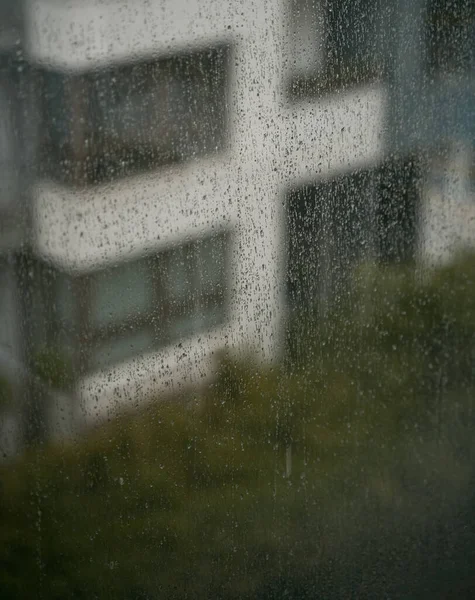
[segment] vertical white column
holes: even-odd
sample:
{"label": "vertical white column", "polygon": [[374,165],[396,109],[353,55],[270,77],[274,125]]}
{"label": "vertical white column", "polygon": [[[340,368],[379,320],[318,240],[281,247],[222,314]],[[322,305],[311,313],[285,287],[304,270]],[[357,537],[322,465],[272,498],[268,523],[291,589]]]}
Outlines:
{"label": "vertical white column", "polygon": [[280,268],[282,233],[281,229],[280,174],[282,170],[282,158],[286,152],[285,140],[282,136],[283,129],[282,90],[283,16],[280,1],[256,3],[254,16],[255,20],[247,36],[238,40],[235,59],[236,81],[234,96],[234,155],[238,164],[237,169],[238,259],[236,263],[236,283],[235,308],[239,325],[237,334],[265,360],[271,360],[277,356],[283,307],[282,302],[282,275]]}

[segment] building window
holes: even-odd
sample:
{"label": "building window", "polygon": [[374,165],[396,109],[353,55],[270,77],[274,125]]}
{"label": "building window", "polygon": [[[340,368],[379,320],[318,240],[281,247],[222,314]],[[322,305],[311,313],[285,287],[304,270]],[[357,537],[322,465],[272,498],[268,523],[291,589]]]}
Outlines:
{"label": "building window", "polygon": [[432,75],[439,73],[457,73],[466,72],[473,67],[475,56],[475,5],[472,0],[428,0],[427,52],[428,68]]}
{"label": "building window", "polygon": [[352,173],[339,178],[301,187],[290,192],[287,203],[287,226],[288,244],[287,267],[287,290],[290,313],[303,311],[317,317],[321,317],[338,306],[345,307],[351,302],[352,290],[351,284],[354,268],[363,261],[374,261],[382,263],[409,263],[414,260],[416,248],[417,216],[419,199],[417,166],[415,160],[391,161],[374,169]]}
{"label": "building window", "polygon": [[175,162],[182,161],[223,150],[225,141],[229,47],[221,46],[202,51],[138,63],[122,65],[83,74],[68,74],[44,70],[39,73],[40,96],[43,103],[43,130],[41,138],[41,174],[66,183],[80,185],[98,183]]}
{"label": "building window", "polygon": [[396,263],[413,263],[417,252],[418,233],[420,226],[419,219],[421,199],[421,160],[415,157],[410,157],[403,160],[389,160],[377,170],[377,193],[375,205],[375,257],[379,262],[387,264]]}
{"label": "building window", "polygon": [[8,356],[18,360],[20,349],[20,343],[19,334],[17,329],[18,325],[17,321],[19,316],[18,301],[16,297],[16,286],[17,284],[10,258],[7,256],[0,255],[0,322],[2,325],[0,328],[0,351]]}
{"label": "building window", "polygon": [[292,191],[288,197],[288,239],[287,282],[288,298],[291,311],[309,312],[315,316],[323,316],[332,305],[337,298],[343,301],[352,265],[369,253],[372,240],[370,234],[371,199],[373,195],[374,180],[370,171],[351,175],[328,181],[323,181],[316,185],[307,185]]}
{"label": "building window", "polygon": [[226,295],[230,236],[227,231],[200,239],[146,257],[113,266],[87,275],[67,276],[50,267],[43,265],[37,266],[37,282],[33,303],[35,313],[43,317],[36,320],[35,346],[40,354],[47,348],[52,348],[79,372],[87,372],[165,347],[193,335],[222,325],[226,320],[228,303]]}
{"label": "building window", "polygon": [[356,0],[352,2],[345,0],[291,0],[291,47],[292,73],[288,91],[292,98],[309,95],[319,95],[335,90],[380,78],[384,73],[386,64],[388,23],[390,18],[391,8],[385,0]]}

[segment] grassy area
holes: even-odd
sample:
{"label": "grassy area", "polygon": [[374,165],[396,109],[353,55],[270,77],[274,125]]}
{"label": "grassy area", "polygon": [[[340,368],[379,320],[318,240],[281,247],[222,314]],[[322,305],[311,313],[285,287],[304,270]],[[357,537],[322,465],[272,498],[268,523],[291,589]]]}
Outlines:
{"label": "grassy area", "polygon": [[412,598],[473,597],[472,567],[475,556],[475,524],[473,518],[473,422],[475,330],[475,260],[469,257],[424,279],[409,269],[362,269],[354,275],[361,291],[322,324],[299,321],[299,336],[293,335],[286,364],[274,369],[258,369],[250,362],[223,361],[218,378],[199,401],[155,403],[140,414],[123,416],[76,443],[35,447],[13,464],[0,466],[0,586],[2,598],[310,598],[389,597]]}

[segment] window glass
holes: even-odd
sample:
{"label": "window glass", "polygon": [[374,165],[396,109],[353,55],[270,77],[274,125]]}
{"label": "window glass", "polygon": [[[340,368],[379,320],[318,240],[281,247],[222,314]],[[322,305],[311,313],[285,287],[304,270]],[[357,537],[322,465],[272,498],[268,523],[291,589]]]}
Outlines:
{"label": "window glass", "polygon": [[196,261],[201,287],[203,290],[220,287],[225,276],[226,256],[223,240],[218,237],[213,237],[199,241],[196,247],[197,252]]}
{"label": "window glass", "polygon": [[200,313],[197,319],[199,323],[199,330],[206,331],[225,323],[226,319],[226,304],[222,297],[219,297],[213,301],[211,300],[204,301],[201,307]]}
{"label": "window glass", "polygon": [[172,339],[179,340],[190,336],[199,331],[202,320],[195,310],[181,310],[176,308],[176,314],[171,323],[170,328],[170,334]]}
{"label": "window glass", "polygon": [[468,176],[468,188],[471,200],[475,202],[475,146],[472,144],[469,149],[469,156],[468,167],[469,171]]}
{"label": "window glass", "polygon": [[18,315],[16,308],[17,301],[15,297],[16,287],[13,269],[5,262],[0,260],[0,322],[4,325],[0,330],[0,348],[4,351],[13,356],[18,352],[19,341],[18,322],[17,324]]}
{"label": "window glass", "polygon": [[115,323],[119,323],[129,318],[150,312],[154,307],[153,277],[147,263],[133,261],[104,271],[92,278],[91,320],[94,327],[103,327]]}
{"label": "window glass", "polygon": [[195,268],[195,255],[193,246],[188,244],[183,246],[175,248],[165,255],[166,267],[166,286],[165,291],[171,304],[183,302],[191,299],[192,290],[195,291],[196,285],[194,280],[196,276]]}
{"label": "window glass", "polygon": [[226,102],[228,50],[227,46],[217,46],[207,50],[127,64],[78,75],[45,70],[39,72],[39,88],[43,105],[42,174],[73,184],[97,183],[163,165],[215,152],[223,147],[226,127]]}
{"label": "window glass", "polygon": [[475,57],[473,43],[475,32],[475,7],[473,3],[465,0],[429,0],[428,5],[427,34],[428,62],[429,70],[432,74],[441,73],[458,73],[466,71],[474,66]]}
{"label": "window glass", "polygon": [[395,160],[373,170],[358,172],[335,179],[305,186],[289,193],[287,208],[288,255],[287,272],[287,291],[291,309],[325,317],[328,311],[348,308],[352,300],[355,269],[362,263],[375,262],[383,264],[412,264],[415,258],[417,241],[417,208],[420,204],[420,177],[417,164],[414,160],[403,162]]}
{"label": "window glass", "polygon": [[76,309],[76,302],[74,294],[74,285],[72,277],[68,277],[58,272],[55,278],[54,286],[55,288],[54,309],[56,310],[57,318],[61,321],[63,326],[70,327],[74,325],[77,318]]}
{"label": "window glass", "polygon": [[144,331],[139,331],[123,329],[119,331],[119,335],[106,341],[99,343],[91,354],[90,359],[91,369],[94,370],[106,367],[111,364],[118,364],[132,357],[142,355],[156,348],[155,338],[152,330]]}
{"label": "window glass", "polygon": [[423,182],[422,211],[423,219],[422,251],[428,260],[450,261],[450,257],[455,253],[463,253],[474,248],[473,225],[475,217],[474,193],[473,182],[471,173],[473,168],[473,147],[465,141],[458,139],[433,149],[428,155],[426,161],[426,175]]}
{"label": "window glass", "polygon": [[223,324],[226,320],[228,299],[225,290],[226,270],[229,248],[229,235],[223,232],[204,238],[199,238],[157,253],[111,266],[90,274],[75,273],[68,275],[59,268],[39,261],[33,261],[32,270],[36,283],[32,290],[32,311],[41,317],[31,326],[38,354],[53,353],[59,361],[62,356],[82,372],[94,371],[115,363],[178,343],[183,339]]}
{"label": "window glass", "polygon": [[173,315],[170,332],[171,338],[184,337],[223,323],[225,316],[225,310],[226,300],[224,292],[226,276],[225,266],[227,262],[229,237],[225,234],[201,239],[194,243],[183,247],[174,249],[168,257],[168,271],[167,276],[170,314]]}
{"label": "window glass", "polygon": [[475,594],[475,139],[474,0],[33,0],[0,0],[0,600],[472,600]]}
{"label": "window glass", "polygon": [[71,107],[68,101],[68,93],[67,95],[68,83],[71,78],[65,75],[53,72],[47,72],[43,78],[42,99],[44,109],[45,121],[50,125],[45,131],[45,135],[52,145],[59,149],[69,142],[68,136],[70,129],[71,117]]}
{"label": "window glass", "polygon": [[48,267],[40,261],[31,260],[29,256],[25,260],[24,268],[27,276],[31,282],[28,296],[26,297],[30,310],[39,317],[31,321],[30,330],[33,346],[39,346],[44,345],[49,336],[51,320],[48,317],[48,304],[49,296],[48,292],[50,288],[48,284],[48,278],[46,274]]}
{"label": "window glass", "polygon": [[[13,201],[12,197],[17,189],[16,167],[17,149],[15,139],[15,129],[10,108],[12,90],[10,86],[5,89],[0,89],[0,167],[3,175],[0,184],[0,209],[10,209]],[[7,74],[10,69],[4,64],[5,60],[0,54],[0,78],[5,75],[4,70]]]}
{"label": "window glass", "polygon": [[384,263],[412,263],[416,254],[418,222],[420,207],[421,168],[418,159],[411,157],[403,161],[399,160],[391,161],[384,165],[379,172],[377,193],[378,197],[375,217],[377,225],[377,256]]}
{"label": "window glass", "polygon": [[389,38],[391,31],[391,5],[383,0],[374,1],[364,0],[349,2],[342,0],[291,0],[292,20],[291,32],[293,60],[292,66],[293,74],[290,90],[291,94],[325,93],[349,85],[357,85],[362,82],[378,78],[384,73],[390,52]]}
{"label": "window glass", "polygon": [[369,226],[374,192],[373,172],[355,174],[309,186],[292,191],[288,198],[288,263],[287,267],[288,291],[291,306],[303,310],[315,310],[323,312],[336,301],[342,301],[345,295],[344,289],[352,268],[357,262],[370,257],[373,250],[372,232]]}

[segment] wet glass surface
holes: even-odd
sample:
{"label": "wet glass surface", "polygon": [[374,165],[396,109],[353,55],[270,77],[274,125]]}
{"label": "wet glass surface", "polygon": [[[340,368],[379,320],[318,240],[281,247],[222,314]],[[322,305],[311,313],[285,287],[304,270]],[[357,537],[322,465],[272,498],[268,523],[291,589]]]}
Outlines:
{"label": "wet glass surface", "polygon": [[0,0],[0,599],[110,598],[120,600],[171,599],[469,599],[475,596],[475,213],[474,4],[466,0],[332,0],[84,1],[30,0],[19,5]]}

